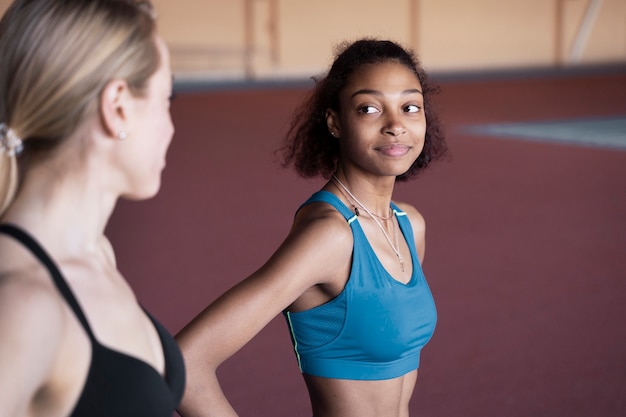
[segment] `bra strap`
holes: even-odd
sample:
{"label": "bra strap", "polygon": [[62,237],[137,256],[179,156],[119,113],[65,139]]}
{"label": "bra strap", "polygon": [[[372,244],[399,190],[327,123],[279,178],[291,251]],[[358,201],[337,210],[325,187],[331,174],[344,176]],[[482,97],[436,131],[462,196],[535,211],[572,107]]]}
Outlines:
{"label": "bra strap", "polygon": [[356,218],[356,214],[351,211],[337,196],[330,192],[324,190],[320,190],[315,193],[306,201],[302,204],[300,208],[308,204],[316,202],[324,202],[332,206],[344,216],[348,223],[352,223]]}
{"label": "bra strap", "polygon": [[33,255],[44,265],[49,272],[57,288],[73,311],[76,316],[81,323],[91,340],[95,342],[95,337],[79,304],[55,263],[46,252],[36,241],[33,237],[23,230],[13,225],[3,223],[0,227],[0,233],[4,233],[12,237],[21,243],[30,250]]}

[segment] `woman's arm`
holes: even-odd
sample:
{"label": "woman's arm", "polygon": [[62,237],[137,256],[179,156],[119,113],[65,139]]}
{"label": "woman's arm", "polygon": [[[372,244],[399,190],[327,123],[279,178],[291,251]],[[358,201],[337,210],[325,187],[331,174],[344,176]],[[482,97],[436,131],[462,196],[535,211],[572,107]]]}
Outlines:
{"label": "woman's arm", "polygon": [[21,416],[30,415],[29,410],[39,390],[43,388],[57,358],[64,331],[64,315],[63,308],[57,296],[51,293],[51,289],[18,277],[0,276],[0,416]]}
{"label": "woman's arm", "polygon": [[291,232],[280,247],[263,267],[222,295],[187,325],[176,337],[185,357],[187,369],[187,388],[179,411],[184,417],[237,416],[223,394],[216,376],[216,371],[220,364],[230,357],[245,345],[276,316],[309,288],[336,278],[337,271],[350,259],[352,248],[352,234],[343,217],[333,210],[311,209],[307,206],[298,215]]}

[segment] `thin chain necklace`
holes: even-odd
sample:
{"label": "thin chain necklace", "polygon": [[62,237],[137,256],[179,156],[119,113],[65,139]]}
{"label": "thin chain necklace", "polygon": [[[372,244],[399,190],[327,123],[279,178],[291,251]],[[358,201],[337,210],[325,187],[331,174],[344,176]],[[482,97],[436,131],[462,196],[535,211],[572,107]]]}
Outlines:
{"label": "thin chain necklace", "polygon": [[[360,202],[338,178],[333,173],[332,177],[332,181],[336,184],[340,186],[340,191],[345,191],[349,197],[348,197],[369,215],[375,222],[382,232],[388,243],[397,257],[402,271],[403,273],[405,270],[404,263],[399,250],[398,231],[395,222],[394,223],[395,247],[388,234],[380,222],[376,217],[386,220],[393,219],[393,211],[388,218],[375,215]],[[360,214],[358,208],[353,204],[352,204],[355,210],[355,213],[358,217]]]}

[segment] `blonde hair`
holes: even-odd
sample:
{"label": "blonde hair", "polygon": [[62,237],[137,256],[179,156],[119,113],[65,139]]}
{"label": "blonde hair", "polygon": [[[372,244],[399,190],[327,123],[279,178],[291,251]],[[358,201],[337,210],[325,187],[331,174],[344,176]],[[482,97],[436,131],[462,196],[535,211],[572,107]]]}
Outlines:
{"label": "blonde hair", "polygon": [[125,79],[134,95],[144,95],[149,78],[159,67],[159,54],[155,41],[155,23],[153,7],[149,1],[127,0],[15,0],[0,22],[0,123],[4,123],[24,141],[24,152],[18,157],[0,154],[0,215],[6,210],[13,198],[18,185],[18,161],[29,161],[33,156],[42,157],[74,133],[85,120],[95,115],[98,110],[98,99],[105,86],[113,79]]}

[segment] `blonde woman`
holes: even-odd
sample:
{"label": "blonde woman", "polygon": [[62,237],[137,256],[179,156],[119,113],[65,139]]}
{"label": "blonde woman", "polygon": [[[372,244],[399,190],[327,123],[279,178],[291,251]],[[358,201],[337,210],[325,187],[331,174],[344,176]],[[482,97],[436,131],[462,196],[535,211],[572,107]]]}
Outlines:
{"label": "blonde woman", "polygon": [[174,131],[169,112],[172,83],[167,47],[157,33],[151,3],[131,0],[15,0],[0,22],[0,416],[171,417],[183,394],[185,378],[184,367],[179,348],[165,329],[139,305],[130,287],[116,267],[114,251],[103,233],[118,198],[146,199],[158,192],[167,149]]}

